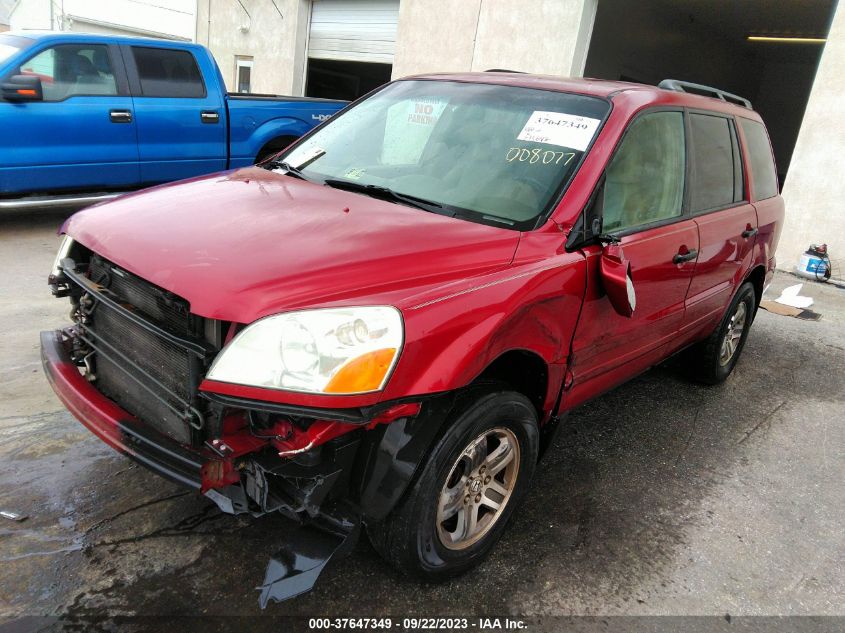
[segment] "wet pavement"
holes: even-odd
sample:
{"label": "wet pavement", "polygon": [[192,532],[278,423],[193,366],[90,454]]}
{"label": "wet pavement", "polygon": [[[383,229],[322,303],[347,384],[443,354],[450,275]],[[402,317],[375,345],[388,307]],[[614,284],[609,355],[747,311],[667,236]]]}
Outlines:
{"label": "wet pavement", "polygon": [[[0,315],[5,325],[0,334],[0,509],[29,515],[22,523],[0,518],[0,622],[22,616],[53,616],[56,625],[92,622],[119,627],[122,616],[251,616],[249,630],[281,630],[273,616],[378,616],[715,615],[845,615],[845,454],[845,290],[810,282],[803,286],[823,320],[814,323],[760,311],[736,371],[725,385],[707,388],[691,383],[671,361],[575,412],[538,470],[530,496],[491,558],[475,571],[442,585],[424,585],[404,578],[385,565],[363,538],[349,558],[331,562],[313,593],[259,610],[258,592],[268,560],[291,527],[282,517],[228,517],[210,502],[161,479],[107,448],[63,410],[40,370],[37,332],[67,324],[68,302],[51,298],[45,281],[59,241],[54,234],[62,215],[0,215]],[[799,279],[779,273],[770,295]]]}

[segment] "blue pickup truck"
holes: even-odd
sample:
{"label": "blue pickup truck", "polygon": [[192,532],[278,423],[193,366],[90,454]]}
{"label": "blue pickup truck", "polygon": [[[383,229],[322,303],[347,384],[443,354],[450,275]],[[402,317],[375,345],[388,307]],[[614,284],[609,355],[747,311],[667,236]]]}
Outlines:
{"label": "blue pickup truck", "polygon": [[140,187],[252,164],[274,154],[346,105],[344,101],[227,93],[220,70],[210,52],[201,45],[149,39],[50,32],[0,33],[0,209],[88,202]]}

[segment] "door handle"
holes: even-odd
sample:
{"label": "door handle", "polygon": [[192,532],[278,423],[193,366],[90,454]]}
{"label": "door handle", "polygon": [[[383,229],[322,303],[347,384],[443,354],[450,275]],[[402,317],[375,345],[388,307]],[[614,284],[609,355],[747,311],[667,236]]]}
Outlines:
{"label": "door handle", "polygon": [[748,228],[741,233],[742,237],[747,239],[753,236],[757,235],[758,231],[757,227],[751,228],[749,224]]}
{"label": "door handle", "polygon": [[214,124],[219,122],[219,116],[218,112],[214,111],[202,111],[200,114],[201,122],[209,124]]}
{"label": "door handle", "polygon": [[132,114],[130,110],[110,110],[109,114],[111,122],[116,123],[130,123],[132,120]]}
{"label": "door handle", "polygon": [[674,264],[678,264],[694,260],[697,258],[698,253],[697,249],[691,249],[684,253],[680,252],[674,255],[672,260]]}

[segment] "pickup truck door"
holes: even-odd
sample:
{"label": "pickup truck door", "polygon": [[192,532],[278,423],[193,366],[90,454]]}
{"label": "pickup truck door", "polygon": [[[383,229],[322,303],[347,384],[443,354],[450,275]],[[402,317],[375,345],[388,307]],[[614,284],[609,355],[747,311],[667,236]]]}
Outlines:
{"label": "pickup truck door", "polygon": [[690,211],[698,227],[700,244],[698,259],[686,302],[686,313],[683,327],[677,342],[681,346],[712,331],[718,324],[734,294],[750,269],[758,227],[757,213],[745,193],[742,164],[734,118],[710,112],[690,111],[688,115],[691,153]]}
{"label": "pickup truck door", "polygon": [[575,406],[625,381],[660,361],[682,325],[685,300],[695,266],[699,246],[697,225],[684,212],[686,165],[684,112],[663,109],[640,114],[629,126],[605,173],[598,210],[593,210],[602,220],[604,232],[619,238],[625,256],[631,263],[631,276],[636,295],[636,307],[631,317],[622,316],[614,310],[604,290],[599,272],[601,245],[590,245],[582,249],[587,259],[587,291],[573,339],[570,360],[571,386],[563,398],[566,409]]}
{"label": "pickup truck door", "polygon": [[133,187],[139,182],[138,152],[132,101],[122,60],[118,47],[99,43],[72,43],[41,47],[3,77],[20,74],[39,76],[42,84],[43,100],[22,102],[0,101],[0,115],[3,131],[0,135],[0,193],[45,193],[73,189],[89,191]]}
{"label": "pickup truck door", "polygon": [[129,77],[137,125],[141,181],[147,184],[182,179],[225,169],[227,165],[227,126],[223,87],[218,84],[218,71],[206,55],[199,57],[195,54],[195,49],[155,43],[156,44],[121,46]]}

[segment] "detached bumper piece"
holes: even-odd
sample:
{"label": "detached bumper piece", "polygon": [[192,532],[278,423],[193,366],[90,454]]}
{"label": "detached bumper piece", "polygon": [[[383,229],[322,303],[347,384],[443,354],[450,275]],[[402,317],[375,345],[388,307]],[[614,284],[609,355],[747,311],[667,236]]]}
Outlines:
{"label": "detached bumper piece", "polygon": [[351,552],[360,536],[361,526],[360,517],[350,508],[342,504],[337,504],[322,516],[320,530],[309,526],[299,526],[291,532],[285,535],[285,542],[281,549],[275,553],[268,563],[263,584],[260,588],[259,604],[263,610],[271,600],[279,602],[298,596],[311,590],[327,564],[332,558],[341,558]]}

